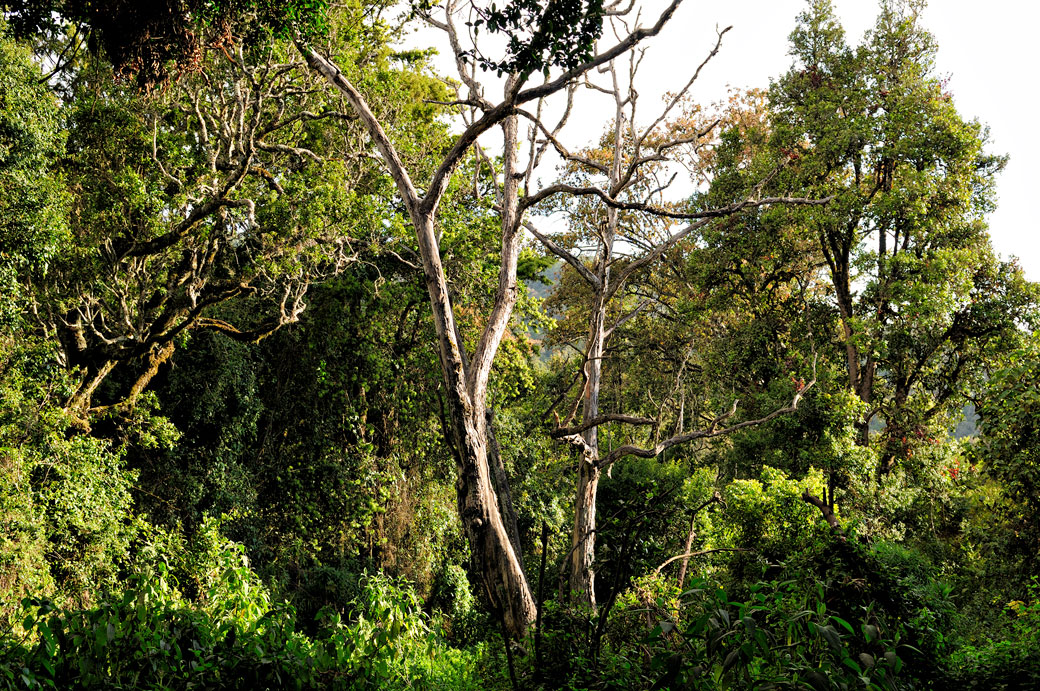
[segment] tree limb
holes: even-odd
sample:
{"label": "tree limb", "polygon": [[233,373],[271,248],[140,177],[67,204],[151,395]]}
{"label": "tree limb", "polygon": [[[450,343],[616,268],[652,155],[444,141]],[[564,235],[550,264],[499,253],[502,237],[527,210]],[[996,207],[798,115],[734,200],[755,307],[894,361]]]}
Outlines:
{"label": "tree limb", "polygon": [[594,288],[599,288],[600,282],[598,278],[587,268],[581,260],[570,252],[556,244],[552,239],[538,231],[536,227],[528,221],[524,221],[522,226],[533,235],[551,252],[571,265],[586,282]]}
{"label": "tree limb", "polygon": [[345,97],[362,122],[383,158],[386,166],[408,208],[413,209],[419,205],[419,196],[404,164],[378,119],[372,112],[364,98],[336,65],[327,60],[309,47],[297,42],[297,47],[306,60],[309,66],[320,74]]}
{"label": "tree limb", "polygon": [[573,435],[578,435],[587,430],[609,422],[619,422],[639,426],[656,425],[658,420],[622,414],[609,413],[598,416],[573,427],[561,427],[554,430],[550,433],[550,437],[554,439],[563,440],[568,436]]}
{"label": "tree limb", "polygon": [[655,458],[666,449],[698,439],[704,439],[724,436],[745,428],[759,425],[778,417],[795,411],[804,393],[812,387],[816,382],[815,378],[804,387],[798,390],[788,406],[776,410],[758,419],[744,421],[721,429],[717,427],[718,423],[732,414],[733,410],[716,418],[708,428],[670,437],[648,448],[644,448],[633,445],[624,445],[615,449],[606,456],[597,460],[595,464],[600,468],[606,468],[621,458],[629,455],[645,458]]}
{"label": "tree limb", "polygon": [[743,548],[716,548],[705,550],[685,553],[671,557],[660,565],[655,570],[655,574],[659,574],[665,567],[671,563],[680,559],[688,559],[693,557],[702,556],[714,553],[723,552],[753,552],[754,550]]}
{"label": "tree limb", "polygon": [[819,509],[824,519],[828,524],[834,533],[843,539],[845,538],[845,532],[829,505],[821,499],[812,494],[806,489],[801,496],[802,500],[814,506]]}

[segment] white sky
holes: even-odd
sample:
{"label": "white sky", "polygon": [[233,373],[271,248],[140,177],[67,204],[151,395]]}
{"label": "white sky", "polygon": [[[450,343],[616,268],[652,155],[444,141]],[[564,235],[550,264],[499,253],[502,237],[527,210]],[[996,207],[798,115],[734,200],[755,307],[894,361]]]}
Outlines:
{"label": "white sky", "polygon": [[[931,0],[924,16],[924,27],[933,33],[938,44],[937,73],[950,76],[949,89],[963,118],[976,118],[991,128],[990,152],[1010,155],[1010,163],[998,181],[999,209],[989,217],[994,248],[1004,256],[1018,256],[1030,280],[1040,280],[1040,229],[1030,207],[1032,195],[1040,194],[1040,137],[1037,133],[1039,100],[1035,95],[1035,70],[1040,67],[1036,31],[1040,23],[1040,3],[1017,0],[991,0],[985,3],[966,0]],[[649,49],[639,76],[640,102],[647,105],[660,94],[683,85],[714,43],[716,29],[732,25],[716,58],[706,67],[692,92],[697,100],[707,104],[726,96],[727,88],[767,87],[770,79],[782,75],[791,64],[787,38],[794,26],[796,15],[806,7],[804,0],[686,0],[661,35],[648,41]],[[609,116],[590,91],[578,92],[585,105],[576,109],[569,141],[578,146],[597,137]],[[877,6],[872,0],[832,0],[850,41],[854,45],[874,22]],[[659,0],[645,4],[644,23],[652,23],[653,8],[662,6]],[[417,46],[428,33],[407,41]],[[578,131],[585,135],[585,141],[574,141]]]}

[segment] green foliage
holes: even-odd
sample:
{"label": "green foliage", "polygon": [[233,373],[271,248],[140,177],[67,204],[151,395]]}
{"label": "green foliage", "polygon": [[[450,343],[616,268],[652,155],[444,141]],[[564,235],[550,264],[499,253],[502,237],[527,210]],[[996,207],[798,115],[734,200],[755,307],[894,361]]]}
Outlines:
{"label": "green foliage", "polygon": [[[10,198],[24,205],[49,190],[51,176],[61,182],[48,208],[31,208],[35,234],[50,226],[49,215],[68,219],[60,252],[53,252],[46,236],[33,245],[49,256],[46,274],[3,270],[3,280],[18,280],[18,291],[36,302],[29,324],[59,342],[68,369],[79,368],[84,381],[76,403],[86,409],[106,404],[129,408],[189,331],[211,330],[242,342],[256,341],[300,317],[310,283],[337,273],[361,256],[401,242],[402,214],[393,201],[393,185],[362,152],[367,145],[363,127],[340,114],[340,105],[297,57],[297,48],[287,39],[258,45],[239,35],[226,35],[219,49],[199,56],[198,70],[186,70],[163,90],[145,95],[118,79],[109,66],[96,60],[78,66],[63,91],[64,108],[47,117],[55,97],[44,93],[31,104],[41,115],[37,129],[43,134],[53,121],[56,140],[24,160],[39,182]],[[427,74],[426,53],[394,54],[384,22],[363,22],[368,5],[337,7],[327,47],[350,72],[364,74],[372,106],[389,128],[406,130],[415,148],[402,147],[402,155],[423,165],[427,152],[447,145],[446,127],[428,101],[444,98],[444,84]],[[14,243],[28,231],[11,228],[2,241]],[[249,302],[249,308],[225,308],[225,302]],[[36,76],[27,94],[44,89]],[[11,79],[27,72],[10,70]]]}
{"label": "green foliage", "polygon": [[645,673],[660,684],[700,689],[771,687],[824,689],[841,688],[898,689],[914,687],[909,674],[903,674],[901,626],[883,621],[868,609],[850,621],[829,611],[821,588],[813,589],[791,580],[753,583],[746,599],[736,600],[725,590],[699,579],[682,596],[681,624],[669,615],[668,602],[658,598],[649,603],[648,614],[658,620],[646,639],[656,652]]}
{"label": "green foliage", "polygon": [[0,489],[0,625],[9,625],[18,601],[27,594],[46,595],[61,603],[89,605],[105,589],[115,588],[121,564],[125,564],[137,528],[131,513],[134,475],[125,468],[121,451],[105,440],[68,432],[78,421],[61,406],[72,390],[73,382],[54,362],[54,353],[50,348],[25,342],[17,345],[0,336]]}
{"label": "green foliage", "polygon": [[442,625],[453,642],[464,642],[479,639],[490,622],[481,613],[464,568],[455,564],[448,564],[435,579],[429,602],[444,614]]}
{"label": "green foliage", "polygon": [[[851,538],[847,541],[822,540],[788,552],[785,562],[761,564],[757,579],[752,570],[722,572],[712,579],[697,575],[684,589],[664,573],[636,579],[619,598],[610,619],[600,662],[601,675],[622,687],[633,688],[835,688],[914,688],[944,677],[946,667],[941,661],[949,651],[942,632],[949,629],[954,618],[949,587],[936,581],[934,568],[916,553],[894,545],[865,546]],[[633,656],[636,645],[651,655]]]}
{"label": "green foliage", "polygon": [[353,619],[345,621],[333,611],[323,615],[313,638],[296,631],[295,611],[287,605],[272,605],[243,557],[242,548],[221,537],[214,521],[209,521],[187,560],[206,589],[195,603],[185,598],[165,561],[157,561],[129,578],[124,592],[86,610],[55,607],[50,601],[25,598],[20,626],[0,642],[0,682],[4,688],[169,689],[196,688],[340,689],[433,687],[438,688],[474,688],[472,659],[445,647],[428,623],[411,588],[382,576],[363,576],[359,597],[352,603]]}
{"label": "green foliage", "polygon": [[1040,508],[1040,395],[1040,340],[1034,335],[1022,348],[1009,354],[1007,364],[993,374],[988,383],[981,405],[977,410],[981,419],[982,434],[978,444],[972,448],[972,457],[982,464],[987,473],[1000,481],[1010,496],[1022,504],[1024,510],[1034,516]]}
{"label": "green foliage", "polygon": [[203,50],[210,43],[218,45],[229,32],[244,34],[252,41],[273,36],[290,37],[297,33],[308,35],[320,33],[325,29],[325,14],[329,4],[326,0],[164,0],[146,5],[122,0],[95,2],[84,0],[15,0],[4,5],[18,38],[37,38],[59,33],[66,23],[77,26],[74,43],[81,31],[88,34],[88,45],[94,52],[101,53],[122,73],[136,78],[140,87],[151,87],[167,80],[173,71],[195,68]]}
{"label": "green foliage", "polygon": [[[670,555],[682,553],[691,518],[689,510],[711,497],[714,489],[712,473],[706,470],[690,476],[688,468],[680,461],[675,460],[663,462],[652,459],[629,458],[617,463],[610,479],[602,483],[597,501],[600,518],[597,528],[600,538],[599,587],[613,590],[631,578],[651,571]],[[710,510],[697,514],[699,538],[713,526],[714,517]]]}
{"label": "green foliage", "polygon": [[951,654],[949,680],[958,687],[968,689],[1027,689],[1036,687],[1040,682],[1040,665],[1036,653],[1040,639],[1040,586],[1034,576],[1029,588],[1026,601],[1016,600],[1008,602],[1003,613],[1012,620],[1011,632],[1004,636],[988,638],[986,642],[976,645],[965,645]]}
{"label": "green foliage", "polygon": [[718,533],[710,538],[712,546],[723,546],[754,550],[756,560],[781,558],[785,555],[802,552],[826,535],[827,528],[820,520],[817,510],[801,499],[802,491],[821,494],[824,482],[821,472],[812,470],[801,480],[794,480],[781,471],[764,465],[758,480],[735,480],[726,487],[723,493],[726,510],[716,521]]}
{"label": "green foliage", "polygon": [[[811,572],[795,568],[772,580],[753,580],[738,593],[714,581],[697,576],[683,589],[672,579],[659,574],[638,578],[618,599],[606,625],[606,633],[597,652],[586,657],[578,622],[569,623],[566,615],[551,607],[548,612],[551,629],[544,636],[551,652],[542,669],[561,688],[643,689],[680,688],[713,690],[730,688],[893,689],[918,688],[920,655],[899,614],[880,610],[868,601],[847,602],[836,583],[818,580]],[[557,660],[559,646],[568,651]]]}
{"label": "green foliage", "polygon": [[63,146],[64,138],[57,101],[41,81],[40,69],[31,61],[29,51],[8,38],[8,25],[0,22],[0,328],[19,322],[20,299],[25,297],[19,280],[27,276],[39,277],[45,274],[49,263],[59,251],[67,233],[64,216],[66,197],[52,162]]}
{"label": "green foliage", "polygon": [[[771,171],[777,171],[770,184],[780,194],[796,189],[810,197],[832,199],[824,205],[779,207],[747,213],[705,234],[725,285],[761,313],[777,301],[768,288],[778,274],[796,277],[801,291],[812,298],[804,311],[814,335],[810,342],[821,361],[820,387],[827,395],[841,387],[863,401],[856,445],[876,447],[878,475],[888,474],[899,464],[916,473],[929,444],[946,433],[946,418],[958,413],[1001,352],[1016,342],[1020,323],[1028,323],[1037,305],[1036,290],[1013,263],[1001,262],[990,249],[983,216],[993,207],[993,182],[1006,159],[985,152],[987,133],[980,124],[961,117],[934,66],[935,40],[921,27],[922,2],[884,2],[874,27],[859,45],[849,45],[829,1],[811,1],[790,38],[796,65],[771,86],[767,116],[733,126],[721,138],[713,165],[715,180],[703,200],[717,205],[744,193]],[[834,468],[837,490],[857,494],[856,477]],[[774,374],[767,369],[760,376],[766,386]],[[826,269],[822,282],[815,266]]]}
{"label": "green foliage", "polygon": [[[715,176],[688,207],[727,204],[775,171],[763,193],[834,198],[826,206],[761,208],[707,224],[667,252],[660,265],[629,277],[608,306],[606,323],[618,324],[604,357],[601,411],[646,416],[656,424],[600,426],[601,450],[766,416],[802,392],[797,412],[648,458],[622,458],[599,480],[595,612],[568,604],[565,592],[575,454],[544,435],[553,412],[578,395],[584,363],[560,348],[587,345],[589,290],[565,267],[545,303],[523,288],[487,392],[517,519],[524,569],[533,583],[545,558],[538,639],[501,645],[499,622],[486,610],[458,523],[453,456],[425,279],[396,189],[371,156],[367,135],[276,37],[320,28],[327,49],[362,90],[418,180],[454,140],[434,101],[449,100],[448,87],[428,72],[428,51],[393,52],[383,5],[246,2],[207,3],[164,34],[170,2],[139,10],[126,3],[10,3],[8,17],[46,53],[65,18],[84,20],[112,61],[149,82],[225,28],[221,51],[199,52],[200,64],[149,95],[130,88],[103,63],[72,60],[59,84],[42,82],[26,48],[4,37],[0,51],[0,688],[507,688],[585,689],[695,688],[1031,688],[1040,683],[1037,545],[1040,346],[1022,327],[1036,321],[1037,289],[989,250],[984,220],[1002,158],[987,154],[985,128],[960,116],[934,71],[934,41],[919,27],[920,2],[888,2],[862,45],[848,45],[828,1],[811,2],[791,38],[796,64],[771,90],[733,99],[696,170]],[[472,349],[497,283],[500,226],[483,164],[473,158],[474,179],[453,179],[437,220],[440,246],[463,344]],[[512,32],[507,57],[484,66],[523,73],[568,67],[587,57],[603,9],[596,2],[530,3],[478,10],[473,29]],[[575,224],[557,239],[569,249],[596,242],[596,204],[561,202]],[[975,440],[950,437],[967,396],[978,403],[982,434]],[[640,244],[667,230],[623,212],[618,232]],[[248,152],[230,132],[239,108],[263,129]],[[521,281],[539,281],[551,261],[526,248],[517,267]],[[149,48],[110,31],[130,16],[156,39]],[[835,510],[835,529],[806,496]],[[176,32],[205,25],[195,45]],[[545,334],[542,361],[529,333]]]}
{"label": "green foliage", "polygon": [[535,72],[543,72],[547,77],[552,67],[568,69],[578,66],[592,56],[594,45],[602,32],[603,16],[603,0],[555,0],[544,5],[536,0],[511,0],[501,7],[493,2],[489,7],[476,9],[477,18],[468,23],[476,34],[483,28],[492,33],[505,33],[508,37],[507,56],[499,62],[478,54],[470,55],[485,70],[516,73],[526,78]]}

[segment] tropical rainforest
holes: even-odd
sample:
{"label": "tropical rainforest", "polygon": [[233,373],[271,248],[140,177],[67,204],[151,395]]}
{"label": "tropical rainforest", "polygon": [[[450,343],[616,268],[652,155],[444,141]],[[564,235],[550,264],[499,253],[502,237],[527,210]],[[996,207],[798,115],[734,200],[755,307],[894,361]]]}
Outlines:
{"label": "tropical rainforest", "polygon": [[[1040,288],[991,248],[986,224],[1006,156],[991,149],[985,125],[960,112],[935,61],[937,45],[921,21],[922,0],[881,0],[873,27],[857,42],[845,35],[829,0],[809,0],[789,30],[790,65],[770,83],[706,104],[690,91],[707,62],[726,60],[726,32],[674,59],[675,82],[662,100],[640,95],[642,54],[672,18],[681,0],[642,10],[623,0],[418,0],[403,4],[377,0],[8,0],[0,27],[0,688],[32,689],[1040,689]],[[439,53],[399,42],[416,25],[445,45]],[[593,127],[574,114],[591,98],[604,119]]]}

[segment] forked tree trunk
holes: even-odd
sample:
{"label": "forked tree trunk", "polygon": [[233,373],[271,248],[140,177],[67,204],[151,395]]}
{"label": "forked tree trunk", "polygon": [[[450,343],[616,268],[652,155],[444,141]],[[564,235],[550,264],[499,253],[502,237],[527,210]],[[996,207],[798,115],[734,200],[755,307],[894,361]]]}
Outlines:
{"label": "forked tree trunk", "polygon": [[[594,612],[596,608],[594,563],[596,538],[596,499],[601,471],[593,463],[599,460],[598,426],[592,426],[582,434],[587,448],[579,463],[572,542],[570,586],[572,602],[583,602]],[[588,424],[599,415],[599,401],[602,378],[602,367],[607,335],[606,316],[609,297],[613,246],[618,226],[618,210],[608,206],[605,221],[600,233],[601,245],[597,271],[598,285],[594,286],[590,307],[588,342],[585,366],[586,382],[583,404],[583,422]],[[624,107],[625,103],[617,89],[616,75],[611,64],[610,74],[614,77],[615,97],[615,112],[613,157],[608,178],[609,191],[612,196],[620,193],[619,182],[622,174]]]}
{"label": "forked tree trunk", "polygon": [[507,631],[513,636],[522,636],[536,618],[536,605],[520,561],[502,517],[488,470],[486,434],[473,420],[462,420],[455,424],[456,443],[460,452],[457,484],[458,510],[475,563],[491,607],[502,616]]}
{"label": "forked tree trunk", "polygon": [[[324,76],[347,100],[368,131],[396,185],[413,224],[433,315],[444,382],[449,430],[457,455],[458,470],[457,491],[459,514],[475,566],[492,609],[501,616],[506,632],[515,637],[523,636],[536,618],[536,605],[519,557],[506,529],[491,478],[485,410],[488,378],[493,360],[508,325],[517,296],[517,264],[520,246],[517,217],[518,191],[515,170],[516,116],[502,109],[484,119],[457,142],[436,173],[424,197],[418,193],[400,156],[361,94],[337,67],[301,43],[297,45],[311,67]],[[471,360],[467,358],[458,335],[435,228],[435,215],[453,169],[478,135],[494,124],[502,125],[504,140],[504,180],[501,203],[502,237],[499,283],[493,306]],[[513,78],[506,83],[507,94],[515,98]]]}
{"label": "forked tree trunk", "polygon": [[444,272],[437,245],[432,214],[423,214],[421,207],[412,210],[412,218],[417,234],[438,340],[451,431],[458,454],[457,494],[459,515],[490,606],[502,616],[507,632],[521,637],[535,620],[537,606],[499,509],[498,497],[493,487],[488,459],[489,448],[483,400],[474,401],[467,386],[467,371],[456,331]]}
{"label": "forked tree trunk", "polygon": [[[362,95],[338,67],[299,41],[297,45],[308,64],[344,96],[372,139],[406,206],[415,230],[434,319],[445,386],[448,424],[458,457],[458,509],[476,567],[492,608],[501,614],[507,633],[521,637],[535,620],[536,606],[518,554],[505,527],[489,468],[486,410],[487,383],[495,355],[508,326],[518,293],[516,270],[520,247],[520,180],[531,175],[517,167],[517,107],[567,89],[582,75],[628,52],[642,41],[659,33],[682,1],[672,0],[651,26],[642,26],[619,39],[616,45],[554,79],[522,91],[526,77],[512,75],[506,79],[503,99],[497,106],[484,101],[481,88],[471,79],[467,81],[482,112],[459,136],[439,164],[423,194],[419,193],[396,149]],[[499,284],[492,309],[469,364],[457,333],[434,226],[435,215],[455,168],[481,135],[497,125],[503,128],[503,173],[499,210],[502,226]],[[598,470],[587,463],[586,494],[594,501]],[[580,562],[591,567],[592,542]],[[589,575],[584,591],[592,595],[591,568],[583,568]],[[598,398],[587,400],[586,412],[598,406]],[[601,352],[592,360],[598,378]],[[452,33],[450,14],[444,27]],[[587,517],[594,521],[594,502]],[[595,441],[595,428],[589,431]]]}

